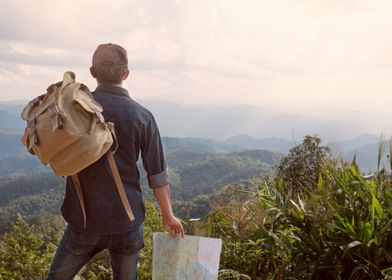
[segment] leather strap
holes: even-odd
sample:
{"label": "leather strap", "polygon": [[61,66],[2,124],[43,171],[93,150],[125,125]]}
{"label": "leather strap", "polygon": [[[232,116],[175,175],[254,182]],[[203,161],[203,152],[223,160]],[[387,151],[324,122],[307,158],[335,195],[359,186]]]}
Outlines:
{"label": "leather strap", "polygon": [[118,140],[115,131],[114,123],[110,122],[107,122],[106,125],[109,130],[111,133],[113,141],[113,143],[110,149],[113,154],[117,151],[118,147]]}
{"label": "leather strap", "polygon": [[[108,126],[111,131],[113,138],[115,142],[115,147],[114,151],[110,149],[106,154],[110,168],[114,178],[116,186],[118,192],[123,205],[128,216],[131,221],[135,221],[134,215],[127,197],[124,186],[121,179],[118,169],[113,156],[114,152],[117,150],[118,144],[116,136],[114,130],[114,126],[112,123],[108,123]],[[84,224],[83,228],[86,228],[86,214],[84,197],[81,186],[80,181],[76,173],[75,175],[72,175],[72,178],[77,194],[79,200],[83,215]]]}
{"label": "leather strap", "polygon": [[73,174],[75,175],[72,175],[72,179],[75,187],[80,204],[82,210],[83,216],[84,225],[83,228],[86,228],[86,212],[85,207],[84,196],[81,187],[80,181],[77,174]]}
{"label": "leather strap", "polygon": [[109,164],[111,170],[116,184],[117,190],[120,196],[123,205],[130,220],[133,221],[135,220],[133,213],[126,194],[125,189],[122,182],[118,169],[113,157],[113,152],[109,150],[108,154],[107,152],[107,157]]}

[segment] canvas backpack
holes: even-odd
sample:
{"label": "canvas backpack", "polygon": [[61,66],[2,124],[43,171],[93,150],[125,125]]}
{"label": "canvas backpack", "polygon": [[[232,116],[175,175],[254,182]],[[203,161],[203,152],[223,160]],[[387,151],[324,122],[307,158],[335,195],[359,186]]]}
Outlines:
{"label": "canvas backpack", "polygon": [[64,73],[63,81],[50,85],[45,94],[41,95],[29,102],[22,112],[22,118],[27,122],[28,132],[28,143],[27,148],[29,152],[36,155],[44,165],[50,165],[56,174],[60,176],[72,176],[84,217],[84,228],[86,224],[85,202],[77,173],[95,162],[106,154],[120,197],[130,220],[135,220],[116,165],[113,156],[112,144],[117,145],[114,130],[114,123],[105,122],[102,113],[103,109],[101,105],[95,101],[87,86],[75,82],[75,74],[69,71]]}

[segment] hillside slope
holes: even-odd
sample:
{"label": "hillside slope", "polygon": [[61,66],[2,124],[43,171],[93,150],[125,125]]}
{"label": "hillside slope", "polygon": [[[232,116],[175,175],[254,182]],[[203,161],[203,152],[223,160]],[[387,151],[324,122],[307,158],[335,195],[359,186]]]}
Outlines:
{"label": "hillside slope", "polygon": [[[249,151],[245,152],[200,154],[183,150],[167,152],[167,160],[169,164],[169,178],[171,186],[171,192],[173,200],[180,204],[190,202],[196,197],[202,195],[208,196],[225,185],[239,180],[252,178],[258,176],[270,174],[272,164],[279,158],[279,154],[267,151]],[[46,169],[32,157],[28,161],[16,156],[0,161],[0,175],[5,174],[7,170],[13,170],[13,177],[0,177],[0,231],[6,226],[6,222],[20,212],[27,216],[33,216],[43,211],[58,213],[64,192],[64,179],[54,175]],[[148,187],[145,173],[141,181],[145,196],[151,193]],[[198,199],[196,204],[204,210],[209,210],[206,200]],[[41,173],[32,175],[34,170]],[[198,212],[190,213],[197,215]]]}

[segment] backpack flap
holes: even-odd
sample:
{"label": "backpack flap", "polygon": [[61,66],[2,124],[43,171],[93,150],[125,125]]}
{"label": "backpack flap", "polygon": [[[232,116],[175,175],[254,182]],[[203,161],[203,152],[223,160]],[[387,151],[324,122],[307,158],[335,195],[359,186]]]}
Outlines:
{"label": "backpack flap", "polygon": [[73,101],[78,104],[80,109],[83,110],[88,113],[92,116],[94,121],[91,122],[91,125],[89,130],[89,134],[91,134],[94,130],[98,122],[99,123],[105,125],[105,121],[103,116],[102,113],[103,109],[101,105],[97,103],[94,99],[90,98],[87,98],[81,94],[79,94],[77,98]]}
{"label": "backpack flap", "polygon": [[58,175],[71,175],[76,173],[90,165],[101,157],[109,149],[113,142],[113,139],[108,126],[105,121],[102,115],[103,107],[94,100],[92,94],[86,86],[75,82],[75,74],[69,71],[64,73],[62,81],[48,87],[47,93],[31,101],[24,109],[22,113],[22,118],[26,121],[29,128],[29,151],[33,153],[45,164],[49,164]]}
{"label": "backpack flap", "polygon": [[[48,87],[46,94],[41,95],[29,102],[23,110],[21,115],[23,119],[27,122],[27,126],[29,129],[28,147],[27,148],[30,153],[35,154],[46,164],[47,162],[41,158],[41,153],[37,150],[37,146],[40,145],[40,138],[38,131],[42,131],[42,129],[37,129],[37,127],[43,127],[44,125],[45,130],[49,130],[53,131],[58,128],[63,128],[63,123],[62,118],[56,103],[56,95],[62,82],[58,82],[60,83],[53,84]],[[48,119],[48,122],[43,120]]]}
{"label": "backpack flap", "polygon": [[75,83],[75,75],[72,71],[68,71],[63,74],[63,79],[61,87],[61,90],[65,87],[70,84]]}
{"label": "backpack flap", "polygon": [[49,86],[47,89],[47,93],[41,95],[29,102],[23,110],[21,114],[22,119],[26,121],[32,121],[32,119],[36,118],[46,111],[49,107],[53,106],[53,104],[52,104],[55,100],[55,95],[57,94],[59,87],[61,87],[63,82],[59,82]]}
{"label": "backpack flap", "polygon": [[36,107],[42,104],[46,94],[42,94],[29,102],[24,108],[22,111],[21,116],[23,120],[28,121],[31,119],[32,112],[38,108]]}

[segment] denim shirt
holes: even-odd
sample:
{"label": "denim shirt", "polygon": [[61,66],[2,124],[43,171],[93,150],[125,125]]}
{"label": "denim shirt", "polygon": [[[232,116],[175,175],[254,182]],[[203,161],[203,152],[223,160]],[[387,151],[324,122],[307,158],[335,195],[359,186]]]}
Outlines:
{"label": "denim shirt", "polygon": [[125,232],[135,229],[144,222],[145,211],[140,183],[140,177],[137,165],[139,154],[142,156],[144,169],[147,173],[150,188],[157,188],[167,185],[168,181],[162,144],[158,128],[152,113],[130,98],[126,89],[120,87],[105,85],[99,85],[93,93],[94,99],[102,105],[105,121],[114,123],[118,142],[118,148],[114,156],[126,193],[135,217],[134,221],[129,220],[117,190],[112,173],[105,155],[96,162],[78,173],[85,201],[87,224],[83,230],[83,215],[76,191],[71,178],[67,177],[65,197],[61,210],[63,216],[70,226],[80,231],[100,233],[116,233]]}

